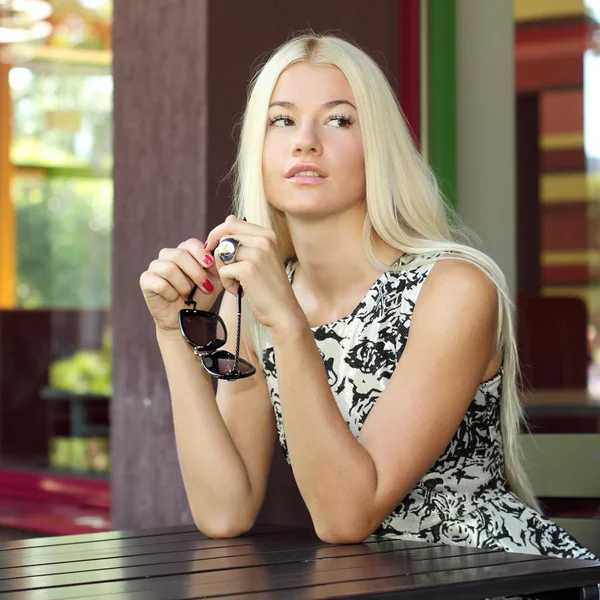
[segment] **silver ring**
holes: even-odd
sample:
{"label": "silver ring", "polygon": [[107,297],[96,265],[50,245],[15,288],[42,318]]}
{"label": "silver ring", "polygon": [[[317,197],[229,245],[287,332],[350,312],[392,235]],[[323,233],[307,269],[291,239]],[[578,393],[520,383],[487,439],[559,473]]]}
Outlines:
{"label": "silver ring", "polygon": [[219,244],[216,249],[215,252],[223,263],[233,262],[239,246],[238,240],[231,238],[224,238]]}

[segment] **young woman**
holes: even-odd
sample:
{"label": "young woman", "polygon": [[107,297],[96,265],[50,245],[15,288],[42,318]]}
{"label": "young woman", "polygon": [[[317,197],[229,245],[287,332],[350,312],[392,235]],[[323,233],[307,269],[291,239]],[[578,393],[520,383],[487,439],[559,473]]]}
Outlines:
{"label": "young woman", "polygon": [[[252,527],[263,500],[277,434],[320,538],[330,543],[356,543],[375,535],[570,557],[595,558],[568,534],[542,515],[519,460],[518,439],[521,410],[517,393],[517,357],[511,307],[503,275],[492,260],[469,245],[447,210],[432,174],[413,145],[394,94],[381,70],[362,50],[336,37],[305,35],[287,42],[273,54],[253,81],[244,117],[236,169],[236,212],[201,241],[193,238],[161,251],[139,281],[154,321],[171,392],[178,453],[191,508],[198,528],[211,537],[238,536]],[[228,333],[227,342],[219,318],[208,312],[224,287],[220,316]],[[244,306],[240,341],[235,334],[242,286]],[[211,375],[225,379],[214,396]]]}

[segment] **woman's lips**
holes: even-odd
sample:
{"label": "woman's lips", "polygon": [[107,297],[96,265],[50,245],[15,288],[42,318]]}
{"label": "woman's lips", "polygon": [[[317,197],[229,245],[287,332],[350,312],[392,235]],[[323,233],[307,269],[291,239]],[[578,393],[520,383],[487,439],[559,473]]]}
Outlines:
{"label": "woman's lips", "polygon": [[319,176],[322,178],[326,178],[327,174],[322,170],[320,166],[314,163],[297,163],[290,168],[286,173],[286,178],[291,178],[297,175],[302,176]]}
{"label": "woman's lips", "polygon": [[327,178],[313,175],[295,175],[288,178],[288,181],[295,184],[318,184],[324,181]]}
{"label": "woman's lips", "polygon": [[309,168],[305,167],[300,169],[300,165],[292,169],[292,174],[287,177],[291,182],[296,184],[311,185],[317,184],[324,180],[326,177],[320,170],[318,171],[313,168]]}

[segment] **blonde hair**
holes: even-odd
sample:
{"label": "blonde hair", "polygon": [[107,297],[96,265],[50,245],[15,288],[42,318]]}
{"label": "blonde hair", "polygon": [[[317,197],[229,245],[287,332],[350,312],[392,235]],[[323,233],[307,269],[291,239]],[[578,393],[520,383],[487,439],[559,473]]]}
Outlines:
{"label": "blonde hair", "polygon": [[[234,207],[238,216],[244,216],[251,222],[275,231],[283,261],[296,256],[284,215],[270,205],[265,196],[262,172],[262,155],[271,95],[281,72],[297,62],[307,62],[312,66],[336,67],[344,74],[354,94],[363,138],[366,185],[367,210],[363,233],[363,242],[366,254],[371,263],[382,272],[390,268],[376,258],[373,248],[373,232],[391,247],[417,256],[411,267],[437,260],[426,255],[438,252],[452,252],[452,256],[472,263],[486,273],[496,286],[499,299],[497,345],[503,352],[501,420],[506,476],[511,489],[529,505],[539,510],[539,505],[523,467],[520,447],[518,441],[523,414],[518,394],[519,368],[513,320],[513,307],[502,271],[488,256],[470,245],[471,235],[450,210],[439,189],[434,175],[414,145],[395,94],[382,71],[372,58],[356,46],[338,37],[308,33],[291,39],[278,48],[251,81],[247,103],[243,118],[237,159],[233,169],[235,186]],[[266,345],[266,328],[257,321],[246,306],[249,331],[255,353],[261,363]]]}

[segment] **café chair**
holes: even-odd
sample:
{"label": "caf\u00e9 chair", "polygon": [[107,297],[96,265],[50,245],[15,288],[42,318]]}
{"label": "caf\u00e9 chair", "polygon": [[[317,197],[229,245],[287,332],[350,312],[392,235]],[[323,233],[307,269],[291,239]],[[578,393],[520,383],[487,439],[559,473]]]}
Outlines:
{"label": "caf\u00e9 chair", "polygon": [[520,294],[517,300],[517,338],[521,367],[526,386],[536,389],[585,389],[587,385],[589,355],[588,346],[588,317],[586,305],[581,298],[571,297],[548,297],[537,294]]}

